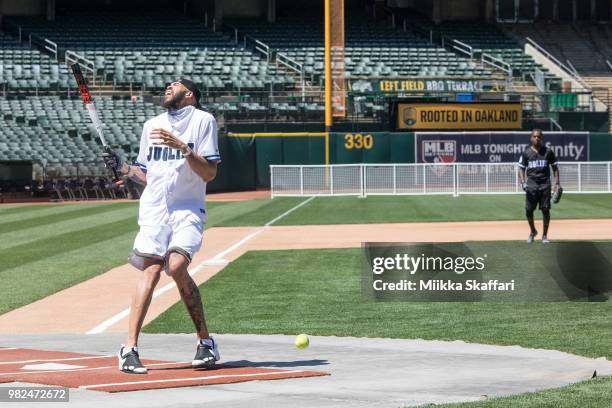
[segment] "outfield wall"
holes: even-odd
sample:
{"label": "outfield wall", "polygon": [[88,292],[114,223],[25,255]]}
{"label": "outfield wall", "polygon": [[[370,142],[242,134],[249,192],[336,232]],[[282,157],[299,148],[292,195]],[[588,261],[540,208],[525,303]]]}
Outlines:
{"label": "outfield wall", "polygon": [[[221,134],[219,141],[223,159],[218,178],[210,185],[211,191],[243,190],[270,187],[270,165],[316,165],[320,164],[385,163],[470,162],[515,162],[523,148],[529,141],[529,132],[348,132],[236,133]],[[567,132],[545,132],[545,141],[550,141],[556,148],[560,159],[564,161],[612,161],[612,135],[605,133]],[[494,145],[495,153],[485,152],[487,145]],[[503,152],[499,149],[510,149]]]}
{"label": "outfield wall", "polygon": [[605,161],[612,160],[612,134],[606,133],[589,133],[590,146],[589,151],[591,161]]}

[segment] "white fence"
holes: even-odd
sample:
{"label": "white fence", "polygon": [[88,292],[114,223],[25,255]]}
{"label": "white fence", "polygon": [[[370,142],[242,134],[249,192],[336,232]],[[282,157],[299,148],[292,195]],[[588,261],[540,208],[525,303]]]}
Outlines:
{"label": "white fence", "polygon": [[[451,194],[457,196],[461,194],[503,194],[522,193],[519,183],[517,167],[514,163],[451,163],[447,164],[363,164],[329,165],[270,165],[272,197],[285,196],[331,196],[352,195],[364,197],[370,195],[418,195]],[[611,162],[564,162],[559,164],[561,184],[565,192],[578,193],[611,193]]]}

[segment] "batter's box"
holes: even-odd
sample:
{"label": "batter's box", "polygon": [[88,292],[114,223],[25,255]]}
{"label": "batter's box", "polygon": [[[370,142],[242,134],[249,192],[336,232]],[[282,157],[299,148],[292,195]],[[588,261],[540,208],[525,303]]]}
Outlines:
{"label": "batter's box", "polygon": [[66,352],[13,348],[0,348],[0,383],[19,382],[41,384],[110,392],[119,392],[233,383],[257,380],[275,380],[330,375],[326,372],[295,370],[283,370],[257,367],[220,365],[212,370],[193,369],[188,362],[170,362],[154,360],[142,360],[149,370],[148,374],[128,374],[118,371],[116,355],[101,356]]}

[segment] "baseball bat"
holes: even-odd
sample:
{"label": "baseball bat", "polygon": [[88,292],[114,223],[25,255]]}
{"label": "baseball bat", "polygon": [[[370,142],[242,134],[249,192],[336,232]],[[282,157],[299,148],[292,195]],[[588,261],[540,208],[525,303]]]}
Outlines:
{"label": "baseball bat", "polygon": [[[82,100],[88,112],[90,118],[105,150],[109,150],[110,148],[103,134],[102,123],[99,118],[95,104],[84,76],[78,63],[73,63],[70,67],[77,83]],[[114,168],[111,168],[115,180],[119,180],[118,174]]]}

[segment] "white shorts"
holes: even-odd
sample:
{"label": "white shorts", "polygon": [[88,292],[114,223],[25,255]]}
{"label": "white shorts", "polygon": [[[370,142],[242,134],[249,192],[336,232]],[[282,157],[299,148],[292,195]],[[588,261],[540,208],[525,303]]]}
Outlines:
{"label": "white shorts", "polygon": [[140,230],[136,236],[133,248],[136,254],[149,255],[158,256],[164,258],[169,250],[178,248],[179,252],[183,252],[189,255],[190,261],[201,246],[203,237],[204,225],[203,219],[199,215],[190,212],[186,213],[182,213],[180,217],[170,217],[170,221],[166,224],[158,225],[141,225]]}

